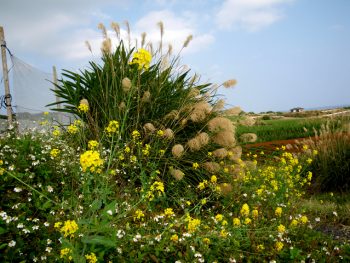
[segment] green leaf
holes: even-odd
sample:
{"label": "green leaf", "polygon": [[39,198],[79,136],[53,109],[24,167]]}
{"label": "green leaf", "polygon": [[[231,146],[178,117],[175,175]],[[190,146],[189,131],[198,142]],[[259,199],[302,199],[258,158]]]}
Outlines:
{"label": "green leaf", "polygon": [[100,236],[87,236],[82,238],[82,242],[87,244],[98,245],[102,245],[106,247],[115,247],[116,243],[108,237]]}

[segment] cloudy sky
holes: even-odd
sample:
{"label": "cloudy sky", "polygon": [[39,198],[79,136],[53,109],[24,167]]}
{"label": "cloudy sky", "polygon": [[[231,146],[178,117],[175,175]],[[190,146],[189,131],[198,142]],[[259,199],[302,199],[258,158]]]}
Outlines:
{"label": "cloudy sky", "polygon": [[[178,49],[190,33],[194,37],[188,48],[182,52],[182,62],[201,75],[202,80],[219,84],[233,77],[239,81],[235,89],[218,91],[225,96],[229,106],[240,106],[246,111],[286,110],[298,106],[308,108],[324,106],[350,104],[350,0],[175,0],[99,0],[62,0],[58,1],[38,0],[25,1],[15,0],[0,0],[0,25],[4,27],[8,48],[20,59],[44,71],[50,72],[54,64],[59,69],[76,70],[87,66],[89,60],[98,58],[102,36],[96,25],[102,21],[108,29],[112,21],[118,22],[125,34],[124,20],[130,22],[132,39],[139,38],[142,32],[147,32],[147,39],[157,44],[159,40],[159,29],[156,23],[163,21],[165,29],[164,40]],[[85,46],[85,39],[92,44],[93,56]],[[1,85],[1,96],[4,89]]]}

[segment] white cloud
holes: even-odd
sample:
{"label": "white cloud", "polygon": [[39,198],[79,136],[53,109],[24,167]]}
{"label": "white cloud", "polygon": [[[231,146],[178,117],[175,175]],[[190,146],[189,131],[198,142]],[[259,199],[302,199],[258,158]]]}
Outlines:
{"label": "white cloud", "polygon": [[243,28],[249,31],[256,31],[268,26],[276,22],[284,17],[283,11],[282,7],[286,4],[293,2],[293,0],[226,0],[221,6],[216,15],[216,22],[221,29],[239,28]]}
{"label": "white cloud", "polygon": [[208,33],[202,34],[196,29],[196,15],[185,11],[182,15],[177,15],[171,11],[167,10],[160,11],[153,11],[147,14],[136,22],[136,33],[147,32],[147,41],[150,41],[154,44],[160,42],[160,32],[157,23],[162,20],[164,27],[164,33],[163,40],[164,46],[171,44],[175,51],[179,51],[182,47],[186,39],[189,35],[193,35],[193,39],[190,43],[188,47],[184,49],[184,53],[190,53],[197,52],[205,48],[215,41],[214,36]]}

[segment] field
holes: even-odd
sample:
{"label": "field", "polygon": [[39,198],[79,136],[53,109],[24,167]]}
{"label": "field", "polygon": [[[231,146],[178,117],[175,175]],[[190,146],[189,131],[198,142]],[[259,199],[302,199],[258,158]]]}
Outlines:
{"label": "field", "polygon": [[316,118],[313,116],[306,118],[286,118],[280,119],[262,120],[258,120],[256,124],[252,126],[247,126],[239,125],[236,132],[238,137],[245,133],[255,133],[257,136],[257,143],[262,142],[268,142],[278,140],[287,140],[301,138],[311,137],[315,136],[315,131],[320,130],[321,126],[328,123],[333,130],[339,129],[343,122],[349,121],[350,117],[320,118]]}

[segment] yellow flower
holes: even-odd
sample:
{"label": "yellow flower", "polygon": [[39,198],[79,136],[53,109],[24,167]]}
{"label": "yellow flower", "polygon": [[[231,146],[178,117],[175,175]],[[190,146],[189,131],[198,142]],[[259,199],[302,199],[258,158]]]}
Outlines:
{"label": "yellow flower", "polygon": [[226,230],[222,229],[220,232],[220,236],[224,238],[227,237],[228,233]]}
{"label": "yellow flower", "polygon": [[312,179],[312,172],[310,171],[309,170],[307,174],[307,178],[310,182]]}
{"label": "yellow flower", "polygon": [[277,207],[275,211],[275,215],[278,217],[280,217],[282,214],[282,208],[281,207]]}
{"label": "yellow flower", "polygon": [[63,225],[60,229],[60,231],[64,236],[65,237],[69,236],[73,237],[75,232],[79,229],[78,225],[77,224],[74,220],[66,220]]}
{"label": "yellow flower", "polygon": [[303,224],[305,224],[309,221],[308,220],[307,216],[303,216],[300,218],[300,222]]}
{"label": "yellow flower", "polygon": [[249,218],[245,218],[244,223],[245,224],[247,225],[250,224],[252,220]]}
{"label": "yellow flower", "polygon": [[217,183],[217,177],[214,175],[212,175],[211,178],[211,180],[210,180],[213,184]]}
{"label": "yellow flower", "polygon": [[60,154],[60,150],[58,149],[52,149],[50,152],[51,157],[54,158],[55,158]]}
{"label": "yellow flower", "polygon": [[88,148],[92,150],[96,149],[99,145],[99,143],[95,140],[90,140],[88,143]]}
{"label": "yellow flower", "polygon": [[192,165],[193,168],[196,169],[199,167],[199,164],[196,162],[195,161]]}
{"label": "yellow flower", "polygon": [[164,135],[164,131],[160,130],[157,131],[157,136],[162,137]]}
{"label": "yellow flower", "polygon": [[207,245],[211,244],[210,243],[210,239],[208,238],[203,238],[203,243]]}
{"label": "yellow flower", "polygon": [[150,190],[153,191],[157,191],[161,193],[164,193],[164,185],[163,183],[159,181],[155,181],[151,186]]}
{"label": "yellow flower", "polygon": [[280,233],[284,233],[286,230],[285,226],[281,224],[277,227],[277,231]]}
{"label": "yellow flower", "polygon": [[140,134],[139,131],[135,130],[132,132],[132,137],[135,141],[136,140],[139,138],[140,138]]}
{"label": "yellow flower", "polygon": [[143,212],[141,212],[143,211],[139,209],[135,211],[134,217],[134,221],[139,220],[143,220],[144,215],[145,216]]}
{"label": "yellow flower", "polygon": [[311,164],[313,160],[310,158],[309,158],[305,161],[309,164]]}
{"label": "yellow flower", "polygon": [[64,258],[68,255],[71,254],[72,250],[68,248],[63,248],[65,249],[61,249],[60,252],[60,258]]}
{"label": "yellow flower", "polygon": [[80,103],[78,107],[78,110],[83,113],[87,113],[89,110],[89,105],[84,103]]}
{"label": "yellow flower", "polygon": [[275,248],[277,252],[278,250],[278,252],[282,250],[284,246],[282,242],[278,241],[275,243]]}
{"label": "yellow flower", "polygon": [[252,210],[252,216],[253,218],[257,218],[259,214],[258,210],[257,209],[253,209],[255,210]]}
{"label": "yellow flower", "polygon": [[200,226],[201,222],[202,221],[198,219],[194,219],[190,218],[188,224],[188,230],[189,232],[193,232]]}
{"label": "yellow flower", "polygon": [[259,244],[257,247],[258,252],[259,251],[263,251],[265,248],[263,244]]}
{"label": "yellow flower", "polygon": [[241,224],[240,219],[238,218],[233,218],[233,226],[240,226]]}
{"label": "yellow flower", "polygon": [[69,125],[67,129],[68,133],[72,134],[76,134],[78,131],[78,127],[74,125]]}
{"label": "yellow flower", "polygon": [[177,234],[173,234],[170,239],[170,240],[174,242],[178,242],[178,238],[179,239]]}
{"label": "yellow flower", "polygon": [[85,255],[85,257],[88,263],[96,263],[98,261],[96,256],[93,252],[90,254]]}
{"label": "yellow flower", "polygon": [[56,126],[55,125],[53,132],[52,131],[53,136],[58,137],[60,135],[60,131],[58,127]]}
{"label": "yellow flower", "polygon": [[303,150],[305,151],[309,148],[308,145],[303,145]]}
{"label": "yellow flower", "polygon": [[49,112],[46,111],[43,113],[45,116],[49,115]]}
{"label": "yellow flower", "polygon": [[206,197],[205,199],[204,197],[201,201],[201,204],[204,205],[207,203]]}
{"label": "yellow flower", "polygon": [[164,210],[164,214],[166,217],[170,217],[175,215],[175,213],[174,213],[172,208],[167,208]]}
{"label": "yellow flower", "polygon": [[130,153],[131,150],[130,147],[126,146],[124,149],[125,154],[126,153]]}
{"label": "yellow flower", "polygon": [[101,168],[103,164],[103,160],[100,158],[100,154],[96,151],[92,150],[89,150],[80,155],[80,162],[83,172],[89,171],[94,172],[100,173],[101,172]]}
{"label": "yellow flower", "polygon": [[290,224],[290,227],[294,227],[298,225],[298,221],[295,219],[293,219]]}
{"label": "yellow flower", "polygon": [[107,131],[108,136],[111,136],[118,131],[119,127],[119,122],[115,120],[111,120],[113,121],[110,121],[108,125],[105,129],[106,133]]}
{"label": "yellow flower", "polygon": [[62,224],[62,222],[57,222],[54,224],[54,228],[60,228]]}
{"label": "yellow flower", "polygon": [[219,222],[223,220],[223,215],[222,214],[218,214],[215,216],[215,220]]}
{"label": "yellow flower", "polygon": [[143,68],[147,70],[149,68],[152,57],[150,53],[146,50],[141,48],[136,52],[134,53],[132,61],[128,64],[137,64],[139,69],[143,69]]}
{"label": "yellow flower", "polygon": [[242,209],[241,207],[240,214],[243,216],[249,216],[250,210],[248,204],[244,203],[246,204],[243,204]]}
{"label": "yellow flower", "polygon": [[317,150],[313,150],[313,155],[317,155],[318,153],[318,151]]}
{"label": "yellow flower", "polygon": [[200,191],[201,190],[205,189],[206,186],[205,181],[204,179],[204,181],[199,183],[197,187]]}

